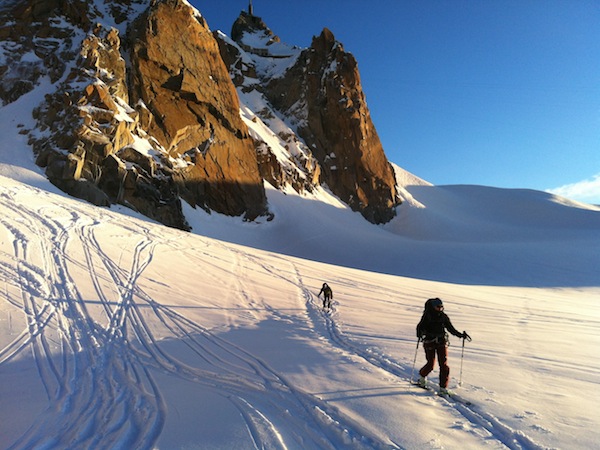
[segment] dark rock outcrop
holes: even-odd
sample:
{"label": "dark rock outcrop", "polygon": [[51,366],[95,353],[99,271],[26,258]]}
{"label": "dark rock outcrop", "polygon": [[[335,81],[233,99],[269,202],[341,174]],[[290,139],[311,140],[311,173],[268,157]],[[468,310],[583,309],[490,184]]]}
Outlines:
{"label": "dark rock outcrop", "polygon": [[[215,41],[202,17],[186,2],[179,0],[148,2],[144,0],[118,0],[103,4],[78,0],[29,0],[4,5],[0,13],[4,19],[0,32],[14,52],[5,52],[4,63],[1,67],[0,99],[5,103],[13,101],[37,86],[44,76],[53,83],[62,80],[33,112],[39,126],[30,139],[39,165],[44,167],[49,180],[70,194],[98,205],[123,204],[167,225],[183,229],[190,229],[182,211],[181,198],[196,207],[231,215],[241,215],[250,220],[268,212],[254,144],[239,114],[239,101]],[[101,23],[122,23],[123,36],[115,29]]]}
{"label": "dark rock outcrop", "polygon": [[[325,184],[354,210],[361,212],[366,219],[374,223],[385,223],[395,216],[395,207],[400,204],[393,168],[387,159],[370,116],[361,84],[356,60],[351,54],[346,52],[330,31],[326,29],[319,36],[314,38],[311,47],[302,51],[293,64],[284,73],[271,78],[264,75],[252,88],[259,90],[277,111],[287,117],[302,116],[302,120],[298,120],[297,132],[320,164],[320,182]],[[254,58],[280,58],[268,47],[278,40],[260,18],[242,12],[232,27],[232,34],[241,49],[247,52]],[[221,42],[221,48],[224,60],[229,61],[234,80],[242,90],[250,89],[244,76],[253,72],[243,58],[235,56],[236,49]],[[246,35],[258,36],[265,44],[262,48],[251,48],[243,41]]]}
{"label": "dark rock outcrop", "polygon": [[[391,220],[398,202],[393,171],[384,154],[366,105],[355,60],[326,29],[305,51],[282,44],[261,19],[243,11],[232,29],[234,40],[211,33],[203,17],[184,0],[114,0],[96,3],[83,0],[8,0],[0,6],[0,102],[12,103],[47,79],[51,87],[43,102],[34,109],[37,129],[28,130],[37,161],[52,182],[70,194],[100,205],[123,204],[171,227],[190,229],[182,209],[182,200],[195,207],[250,219],[269,214],[263,180],[278,188],[290,186],[300,192],[311,191],[322,184],[374,224]],[[261,97],[251,110],[238,99],[257,91]],[[260,135],[271,127],[274,136]]]}
{"label": "dark rock outcrop", "polygon": [[356,60],[351,54],[346,52],[330,31],[325,28],[319,37],[315,37],[310,48],[303,52],[297,62],[283,77],[271,80],[265,90],[268,97],[275,107],[285,112],[300,102],[306,105],[308,122],[297,130],[311,149],[321,165],[323,181],[343,200],[373,223],[384,223],[394,217],[398,201],[394,172],[386,157],[371,118],[362,89]]}
{"label": "dark rock outcrop", "polygon": [[[4,62],[0,64],[0,104],[10,103],[34,89],[39,83],[41,78],[47,76],[51,82],[56,82],[65,72],[67,62],[73,60],[76,55],[71,46],[75,38],[74,28],[89,29],[90,13],[84,2],[75,0],[68,1],[54,0],[27,0],[25,1],[8,1],[0,6],[0,41],[5,58]],[[61,21],[56,20],[59,16],[73,26],[69,27],[61,26]]]}
{"label": "dark rock outcrop", "polygon": [[239,101],[227,70],[221,58],[217,44],[202,17],[193,14],[189,7],[179,0],[165,0],[156,4],[134,22],[128,32],[131,54],[132,76],[131,95],[133,101],[141,100],[147,107],[152,117],[148,131],[173,158],[183,157],[191,163],[175,175],[182,197],[191,204],[231,215],[244,215],[251,220],[266,212],[266,198],[259,171],[253,142],[248,135],[248,131],[239,114]]}

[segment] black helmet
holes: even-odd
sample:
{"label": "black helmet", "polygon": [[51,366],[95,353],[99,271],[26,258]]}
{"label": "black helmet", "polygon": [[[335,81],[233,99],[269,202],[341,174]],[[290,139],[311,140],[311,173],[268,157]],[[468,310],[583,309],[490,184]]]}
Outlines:
{"label": "black helmet", "polygon": [[439,306],[443,306],[443,303],[441,299],[439,298],[433,298],[435,299],[431,299],[430,305],[434,308]]}
{"label": "black helmet", "polygon": [[443,303],[441,299],[439,298],[431,298],[426,301],[425,306],[425,311],[433,312],[436,311],[436,307],[440,306],[443,307]]}

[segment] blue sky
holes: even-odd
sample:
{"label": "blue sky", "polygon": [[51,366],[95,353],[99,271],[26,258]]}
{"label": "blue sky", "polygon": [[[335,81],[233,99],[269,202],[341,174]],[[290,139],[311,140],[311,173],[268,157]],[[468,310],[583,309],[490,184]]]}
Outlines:
{"label": "blue sky", "polygon": [[[301,0],[297,1],[253,0],[254,11],[286,43],[308,48],[313,37],[326,26],[357,60],[368,105],[388,158],[405,169],[435,184],[474,184],[501,187],[553,190],[571,198],[600,204],[600,2],[596,0],[446,1],[375,0],[368,2],[353,0]],[[248,0],[207,1],[192,0],[213,30],[220,29],[228,34],[240,11],[248,6]]]}

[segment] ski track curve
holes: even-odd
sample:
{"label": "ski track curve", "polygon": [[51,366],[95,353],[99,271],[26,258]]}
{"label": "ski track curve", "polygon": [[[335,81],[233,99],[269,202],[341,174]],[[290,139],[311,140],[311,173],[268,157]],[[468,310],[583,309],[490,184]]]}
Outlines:
{"label": "ski track curve", "polygon": [[[8,227],[5,219],[3,224],[13,234],[17,276],[21,285],[22,309],[27,318],[29,337],[25,343],[1,361],[5,362],[20,351],[31,348],[41,381],[46,391],[49,405],[46,411],[42,412],[31,427],[10,448],[96,447],[98,438],[104,434],[102,445],[143,447],[148,437],[157,434],[152,432],[157,422],[153,408],[143,407],[151,402],[160,402],[156,389],[152,390],[152,380],[146,377],[148,389],[132,389],[138,385],[130,381],[132,372],[139,379],[143,377],[143,371],[131,366],[132,362],[126,358],[120,360],[110,356],[117,345],[111,345],[110,335],[91,318],[70,274],[66,254],[72,235],[71,230],[81,226],[82,219],[74,212],[60,220],[49,219],[42,209],[36,211],[15,204],[12,211],[19,216],[18,226]],[[34,247],[41,256],[37,270],[33,270],[27,261],[29,249]],[[45,275],[40,280],[43,289],[30,289],[31,272]],[[50,341],[60,348],[60,352],[52,352]],[[138,414],[130,412],[132,405],[138,405]],[[120,310],[118,310],[112,323],[118,323]],[[128,386],[129,390],[123,390],[121,386]],[[55,430],[62,430],[57,436]]]}
{"label": "ski track curve", "polygon": [[[19,288],[21,298],[9,297],[8,301],[26,316],[26,326],[11,343],[0,350],[0,367],[21,353],[31,351],[49,404],[33,421],[31,426],[8,449],[44,448],[152,448],[158,440],[166,420],[167,408],[154,374],[156,370],[194,382],[214,391],[230,401],[240,411],[256,448],[322,448],[377,449],[398,448],[366,434],[336,409],[295,387],[261,360],[244,349],[218,337],[205,328],[156,301],[136,283],[152,261],[157,244],[165,241],[136,225],[131,231],[138,237],[133,249],[130,267],[125,268],[104,252],[94,232],[102,221],[91,219],[75,208],[55,214],[62,206],[54,204],[38,210],[29,208],[14,195],[3,192],[3,199],[13,215],[0,219],[0,224],[13,239],[12,265],[0,265],[0,280]],[[73,277],[72,268],[87,269],[104,315],[104,320],[90,313]],[[155,337],[156,331],[165,331],[188,347],[197,358],[198,364],[181,361],[167,351]],[[84,261],[78,261],[67,254],[71,245],[81,245]],[[254,303],[242,284],[239,291],[251,308],[265,307]],[[158,319],[149,323],[141,309],[141,304]],[[236,257],[248,258],[248,254],[240,253]],[[37,255],[34,262],[29,262],[32,254]]]}
{"label": "ski track curve", "polygon": [[[156,370],[199,384],[221,395],[237,408],[246,424],[251,440],[257,448],[281,449],[311,447],[318,448],[380,449],[401,447],[391,441],[372,436],[334,407],[294,386],[252,353],[214,334],[209,330],[156,301],[137,282],[152,261],[157,244],[170,244],[137,223],[127,230],[127,219],[119,221],[119,225],[136,237],[127,269],[105,252],[95,233],[103,221],[91,219],[75,207],[55,213],[63,207],[53,203],[36,211],[20,201],[16,192],[2,192],[2,198],[12,216],[0,218],[0,224],[13,239],[13,252],[0,267],[0,280],[20,289],[20,298],[8,296],[7,301],[23,311],[27,325],[0,352],[0,367],[25,351],[30,351],[48,399],[48,406],[9,448],[151,448],[158,440],[167,418],[167,407],[154,375]],[[344,334],[338,323],[336,305],[330,314],[324,313],[293,262],[282,257],[280,262],[290,264],[295,277],[291,280],[281,272],[281,268],[236,247],[224,246],[233,255],[234,265],[229,267],[229,281],[252,319],[259,309],[275,316],[283,316],[265,304],[258,303],[239,276],[245,262],[295,286],[312,328],[333,345],[408,383],[411,370],[376,350],[357,343]],[[498,418],[477,407],[441,399],[457,411],[476,428],[486,430],[491,437],[510,449],[537,450],[542,448],[522,432],[511,429]],[[104,315],[105,324],[89,312],[72,274],[74,267],[88,271]],[[195,362],[182,361],[168,352],[155,335],[165,331],[195,355]],[[68,255],[69,245],[81,245],[84,261],[75,260]],[[141,305],[157,319],[150,322],[142,310]]]}
{"label": "ski track curve", "polygon": [[[292,396],[294,401],[298,405],[293,409],[289,407],[283,408],[277,404],[277,409],[287,417],[286,429],[291,428],[296,437],[292,440],[298,443],[299,448],[310,447],[309,442],[314,442],[315,448],[340,448],[341,444],[344,448],[355,449],[363,448],[376,449],[400,448],[390,442],[382,442],[379,437],[370,435],[359,425],[343,415],[335,408],[294,386],[286,379],[271,368],[262,360],[238,346],[234,346],[237,351],[242,353],[245,358],[249,358],[253,365],[258,365],[257,370],[275,378],[276,384],[280,386]],[[240,271],[241,261],[249,262],[252,267],[256,267],[271,277],[276,277],[287,283],[291,282],[282,272],[280,267],[269,264],[262,259],[239,249],[223,246],[229,252],[233,253],[235,262],[234,271],[236,275]],[[247,301],[248,306],[255,307],[268,312],[272,316],[285,319],[285,316],[264,302],[260,304],[250,300],[251,296],[242,283],[238,287],[240,296]],[[294,409],[298,410],[300,405],[299,416],[293,413]],[[291,281],[293,285],[298,289],[298,283]],[[290,421],[299,422],[294,427]],[[284,258],[281,262],[289,264]],[[250,430],[256,425],[249,425]],[[244,416],[248,416],[248,412],[244,412]],[[228,342],[229,347],[234,345]],[[300,434],[297,430],[303,430]],[[278,404],[283,400],[279,399]]]}
{"label": "ski track curve", "polygon": [[[297,271],[299,286],[302,290],[308,314],[315,330],[337,347],[362,359],[371,365],[405,381],[408,385],[412,377],[412,369],[397,362],[390,357],[371,347],[367,348],[355,342],[343,333],[336,319],[338,315],[335,301],[331,312],[327,313],[319,306],[312,291],[304,285],[299,271]],[[463,402],[452,401],[438,396],[439,401],[451,406],[476,428],[482,429],[504,446],[512,450],[542,450],[547,448],[538,444],[524,433],[513,429],[504,423],[497,417],[472,404],[468,405]]]}

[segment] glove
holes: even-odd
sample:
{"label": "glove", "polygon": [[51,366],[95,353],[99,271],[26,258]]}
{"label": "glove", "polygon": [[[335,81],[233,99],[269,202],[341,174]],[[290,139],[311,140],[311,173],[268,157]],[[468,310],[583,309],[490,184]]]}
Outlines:
{"label": "glove", "polygon": [[463,331],[462,336],[460,336],[464,339],[468,340],[470,342],[472,339],[471,338],[466,331]]}

